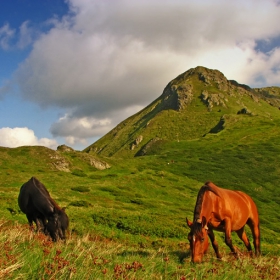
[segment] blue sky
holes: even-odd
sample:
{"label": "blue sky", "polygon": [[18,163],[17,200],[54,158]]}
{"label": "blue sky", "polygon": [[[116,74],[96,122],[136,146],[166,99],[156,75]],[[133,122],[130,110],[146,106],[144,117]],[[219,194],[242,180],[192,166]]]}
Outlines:
{"label": "blue sky", "polygon": [[123,120],[137,112],[160,96],[167,83],[181,73],[199,65],[220,70],[228,78],[253,87],[280,86],[280,0],[238,0],[234,1],[214,0],[102,0],[10,0],[0,2],[0,146],[13,147],[28,145],[42,145],[55,149],[58,145],[66,144],[80,151],[105,134]]}

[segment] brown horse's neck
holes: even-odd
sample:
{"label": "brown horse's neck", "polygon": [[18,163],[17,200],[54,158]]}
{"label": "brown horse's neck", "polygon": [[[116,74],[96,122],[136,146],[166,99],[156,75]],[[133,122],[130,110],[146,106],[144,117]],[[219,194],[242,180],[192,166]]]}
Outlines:
{"label": "brown horse's neck", "polygon": [[205,185],[201,187],[198,194],[196,203],[194,211],[194,217],[193,221],[194,223],[201,219],[200,216],[202,207],[203,199],[204,195],[207,190],[209,190],[209,187],[206,185]]}
{"label": "brown horse's neck", "polygon": [[201,220],[201,215],[202,207],[204,196],[207,191],[209,191],[213,193],[218,196],[220,196],[219,193],[219,188],[211,182],[206,182],[204,186],[201,187],[198,194],[195,208],[194,213],[194,218],[193,222],[196,222]]}

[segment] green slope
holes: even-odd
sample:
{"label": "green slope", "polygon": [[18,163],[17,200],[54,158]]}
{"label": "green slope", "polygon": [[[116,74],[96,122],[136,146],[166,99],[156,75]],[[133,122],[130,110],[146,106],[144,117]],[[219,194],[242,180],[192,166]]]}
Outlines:
{"label": "green slope", "polygon": [[[16,221],[23,225],[27,223],[25,215],[18,210],[17,199],[20,186],[33,175],[43,182],[59,205],[66,206],[70,221],[70,233],[82,236],[88,233],[110,238],[124,240],[147,246],[169,242],[187,242],[188,229],[185,223],[186,216],[192,217],[197,194],[204,182],[210,180],[221,187],[242,190],[251,195],[258,205],[261,220],[262,246],[264,253],[279,254],[280,234],[279,214],[280,208],[280,189],[278,185],[280,181],[280,112],[276,105],[269,105],[262,90],[256,93],[245,86],[223,79],[220,72],[214,72],[204,68],[191,70],[168,84],[162,96],[145,109],[126,120],[84,152],[77,152],[69,150],[54,151],[43,147],[0,148],[0,214],[5,221]],[[91,165],[92,157],[98,154],[102,162],[106,162],[112,167],[99,171]],[[143,141],[133,150],[129,147],[139,134],[143,136]],[[145,156],[135,156],[150,139],[157,139],[144,149]],[[217,233],[219,243],[224,248],[223,235]],[[234,235],[234,243],[244,250],[242,245]],[[192,95],[188,94],[192,82]],[[247,109],[241,114],[236,113],[242,109]],[[204,86],[207,90],[209,99],[207,99]],[[99,152],[94,149],[99,147],[103,148]],[[184,94],[178,94],[178,87]],[[223,96],[214,83],[222,90]],[[205,93],[201,97],[202,88]],[[215,100],[221,103],[213,104]],[[277,95],[273,98],[277,101]]]}
{"label": "green slope", "polygon": [[279,88],[275,87],[254,90],[245,85],[241,85],[234,81],[228,81],[224,75],[217,70],[212,70],[202,67],[197,67],[186,72],[180,75],[168,84],[164,90],[161,96],[141,111],[122,122],[99,140],[88,147],[83,151],[107,157],[115,156],[122,157],[132,157],[139,154],[148,143],[155,143],[158,139],[172,141],[198,139],[210,132],[233,128],[249,116],[251,116],[251,125],[258,125],[260,120],[275,120],[280,118],[279,104],[280,104]]}
{"label": "green slope", "polygon": [[[96,170],[86,164],[75,154],[67,153],[68,159],[74,158],[72,167],[75,172],[68,172],[60,171],[51,166],[51,160],[41,148],[33,147],[23,147],[15,149],[0,148],[0,157],[1,169],[0,176],[1,180],[0,189],[1,194],[0,213],[5,220],[18,221],[24,225],[27,221],[25,215],[18,210],[17,197],[20,186],[32,176],[38,177],[47,187],[51,194],[61,206],[66,206],[71,222],[71,232],[81,235],[88,233],[99,234],[105,237],[123,239],[128,239],[140,244],[176,239],[186,242],[188,230],[185,224],[185,216],[192,217],[197,193],[199,189],[205,181],[210,180],[222,187],[242,190],[251,195],[257,204],[261,219],[262,245],[264,253],[279,252],[280,235],[279,216],[280,193],[278,185],[280,178],[280,155],[279,128],[280,122],[260,119],[259,126],[252,125],[252,117],[247,116],[234,127],[215,134],[211,133],[199,139],[174,141],[160,141],[149,150],[146,156],[123,159],[116,157],[110,158],[111,169]],[[220,245],[225,248],[222,234],[217,234]],[[243,249],[241,244],[234,236],[234,242]]]}

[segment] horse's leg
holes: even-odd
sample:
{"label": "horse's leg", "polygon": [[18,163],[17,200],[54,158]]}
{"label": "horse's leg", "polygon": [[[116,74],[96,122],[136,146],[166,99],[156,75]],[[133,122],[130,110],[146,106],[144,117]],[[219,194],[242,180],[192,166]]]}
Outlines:
{"label": "horse's leg", "polygon": [[247,224],[248,224],[251,230],[253,236],[255,251],[256,256],[259,256],[261,254],[260,247],[260,232],[259,225],[258,221],[257,223],[249,219]]}
{"label": "horse's leg", "polygon": [[47,220],[44,216],[42,220],[43,224],[44,230],[45,235],[48,235],[49,234],[47,228]]}
{"label": "horse's leg", "polygon": [[35,217],[35,221],[37,228],[37,232],[43,232],[43,225],[42,221],[39,217]]}
{"label": "horse's leg", "polygon": [[225,241],[226,245],[230,248],[231,252],[235,255],[237,255],[236,249],[234,247],[232,243],[231,234],[231,222],[229,218],[227,218],[224,220],[225,224]]}
{"label": "horse's leg", "polygon": [[210,238],[212,245],[213,248],[216,254],[217,258],[221,259],[222,257],[222,256],[219,251],[218,246],[218,244],[216,240],[212,229],[209,229],[208,231],[208,235]]}
{"label": "horse's leg", "polygon": [[31,231],[34,231],[33,222],[33,215],[27,214],[26,213],[27,220],[28,218],[29,226]]}
{"label": "horse's leg", "polygon": [[252,248],[248,238],[245,232],[244,228],[243,226],[240,230],[236,231],[236,232],[241,240],[243,241],[247,249],[251,254],[252,252]]}

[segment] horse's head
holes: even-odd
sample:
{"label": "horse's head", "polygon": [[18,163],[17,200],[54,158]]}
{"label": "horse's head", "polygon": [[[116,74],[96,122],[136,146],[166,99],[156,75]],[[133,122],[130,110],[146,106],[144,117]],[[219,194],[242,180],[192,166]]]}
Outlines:
{"label": "horse's head", "polygon": [[66,231],[69,225],[69,219],[65,211],[65,207],[61,209],[59,213],[58,223],[59,237],[62,239],[66,239],[65,231]]}
{"label": "horse's head", "polygon": [[56,241],[59,239],[65,239],[65,232],[68,227],[69,223],[69,220],[67,215],[65,212],[65,208],[61,208],[63,209],[55,209],[53,215],[49,217],[47,225],[47,230],[54,241]]}
{"label": "horse's head", "polygon": [[208,229],[206,219],[204,216],[202,219],[198,219],[193,223],[187,219],[186,220],[187,223],[191,230],[188,236],[188,239],[190,243],[190,248],[192,256],[192,262],[197,263],[201,263],[202,261],[203,256],[207,251],[209,245],[208,234]]}

